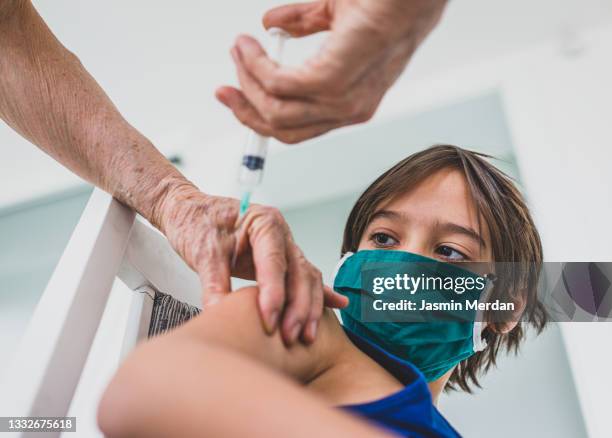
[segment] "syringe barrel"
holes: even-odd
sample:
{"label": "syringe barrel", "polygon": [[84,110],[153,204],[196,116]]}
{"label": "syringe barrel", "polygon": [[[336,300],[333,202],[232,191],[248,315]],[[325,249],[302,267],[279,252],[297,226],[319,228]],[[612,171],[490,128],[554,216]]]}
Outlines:
{"label": "syringe barrel", "polygon": [[244,151],[240,168],[239,181],[243,187],[252,187],[259,184],[262,179],[268,145],[269,138],[258,135],[255,132],[251,131]]}
{"label": "syringe barrel", "polygon": [[[243,155],[238,178],[242,187],[250,189],[259,184],[263,177],[263,171],[267,153],[269,138],[260,135],[253,131],[250,131],[246,146]],[[273,37],[275,44],[270,48],[269,53],[270,58],[275,61],[280,63],[282,59],[282,54],[285,41],[290,37],[283,29],[273,28],[269,30],[269,34]]]}

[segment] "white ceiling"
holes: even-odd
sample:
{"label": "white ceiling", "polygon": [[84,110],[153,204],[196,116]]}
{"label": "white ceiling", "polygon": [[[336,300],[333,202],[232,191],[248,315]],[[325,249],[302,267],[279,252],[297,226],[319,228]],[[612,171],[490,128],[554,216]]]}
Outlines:
{"label": "white ceiling", "polygon": [[[263,36],[259,18],[266,9],[284,2],[268,0],[183,1],[174,2],[142,0],[93,2],[76,2],[69,0],[44,1],[35,1],[36,6],[51,28],[65,45],[78,55],[130,122],[144,133],[165,153],[180,153],[186,161],[186,173],[205,188],[221,190],[228,174],[235,172],[234,164],[241,150],[244,132],[225,109],[215,101],[213,94],[217,85],[236,82],[228,51],[234,37],[242,32]],[[558,38],[586,27],[598,26],[612,21],[612,2],[608,0],[514,0],[510,1],[472,0],[455,0],[450,2],[442,23],[417,54],[403,81],[435,75],[458,66],[505,54],[545,39]],[[3,156],[0,175],[0,207],[78,184],[77,178],[13,133],[8,127],[0,123],[0,148]],[[293,42],[288,46],[287,61],[294,63],[315,51],[321,36]]]}

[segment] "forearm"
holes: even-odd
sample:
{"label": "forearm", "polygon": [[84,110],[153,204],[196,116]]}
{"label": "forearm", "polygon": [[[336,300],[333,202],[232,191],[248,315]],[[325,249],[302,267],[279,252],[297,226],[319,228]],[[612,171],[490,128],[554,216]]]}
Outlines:
{"label": "forearm", "polygon": [[108,97],[75,56],[56,39],[29,1],[6,1],[0,8],[0,117],[15,130],[55,159],[88,181],[106,190],[122,202],[130,206],[158,226],[161,226],[160,207],[169,193],[175,190],[196,191],[172,164],[168,162],[150,142],[124,119]]}

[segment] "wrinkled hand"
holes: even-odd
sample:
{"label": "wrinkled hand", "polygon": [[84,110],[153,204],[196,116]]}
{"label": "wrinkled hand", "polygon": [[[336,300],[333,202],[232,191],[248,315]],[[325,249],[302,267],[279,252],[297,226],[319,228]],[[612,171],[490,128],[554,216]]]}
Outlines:
{"label": "wrinkled hand", "polygon": [[[230,277],[234,276],[245,279],[256,279],[260,290],[258,301],[262,318],[268,332],[272,333],[279,324],[285,343],[292,344],[299,338],[308,343],[314,340],[324,304],[330,307],[344,307],[347,303],[346,297],[338,294],[323,284],[321,272],[305,259],[304,255],[297,246],[283,217],[277,209],[252,204],[236,232],[239,204],[238,200],[204,195],[189,184],[174,190],[162,203],[160,226],[174,248],[200,277],[204,292],[203,305],[212,305],[231,290]],[[233,271],[231,264],[235,249],[238,253]]]}
{"label": "wrinkled hand", "polygon": [[447,0],[321,0],[313,2],[289,5],[273,9],[265,14],[263,21],[266,28],[280,27],[295,37],[299,37],[331,29],[330,35],[317,55],[298,67],[283,67],[271,60],[256,40],[248,36],[240,36],[230,51],[237,69],[241,90],[228,86],[217,89],[217,98],[232,110],[241,122],[263,135],[274,137],[285,143],[295,143],[320,135],[338,127],[367,121],[372,117],[385,93],[401,73],[418,46],[437,23]]}

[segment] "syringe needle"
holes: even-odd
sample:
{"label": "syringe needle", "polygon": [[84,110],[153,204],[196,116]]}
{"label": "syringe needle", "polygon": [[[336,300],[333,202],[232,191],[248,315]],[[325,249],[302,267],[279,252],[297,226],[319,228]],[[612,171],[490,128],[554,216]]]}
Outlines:
{"label": "syringe needle", "polygon": [[241,199],[238,219],[237,220],[235,230],[236,241],[234,246],[234,250],[232,254],[231,267],[232,271],[235,267],[238,253],[238,248],[240,233],[239,233],[243,218],[247,211],[250,204],[250,200],[251,192],[247,190],[243,194]]}
{"label": "syringe needle", "polygon": [[243,194],[241,199],[239,215],[239,221],[244,215],[249,207],[250,201],[251,192],[247,190]]}

